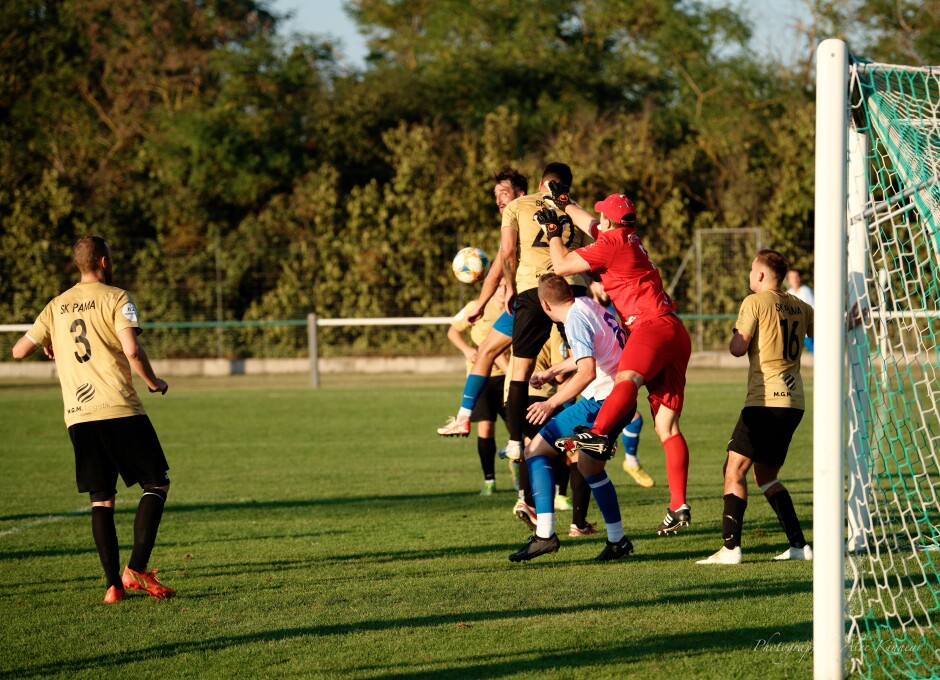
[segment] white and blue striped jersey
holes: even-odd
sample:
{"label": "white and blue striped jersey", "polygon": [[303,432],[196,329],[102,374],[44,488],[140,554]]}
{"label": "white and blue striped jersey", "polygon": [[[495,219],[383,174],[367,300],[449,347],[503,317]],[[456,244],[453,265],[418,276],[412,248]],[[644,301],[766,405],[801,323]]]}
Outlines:
{"label": "white and blue striped jersey", "polygon": [[568,344],[576,361],[588,357],[594,357],[597,368],[596,378],[582,391],[582,396],[592,398],[598,401],[604,400],[610,393],[613,388],[619,362],[626,340],[626,334],[615,315],[587,297],[576,297],[564,324]]}

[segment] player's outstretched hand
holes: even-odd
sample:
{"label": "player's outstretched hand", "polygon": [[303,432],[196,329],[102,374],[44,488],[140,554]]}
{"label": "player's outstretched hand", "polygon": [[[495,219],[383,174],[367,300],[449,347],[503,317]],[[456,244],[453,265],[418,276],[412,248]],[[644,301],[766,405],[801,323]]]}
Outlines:
{"label": "player's outstretched hand", "polygon": [[543,197],[543,200],[551,205],[564,214],[566,208],[571,202],[569,192],[570,188],[566,185],[556,180],[551,180],[547,183],[551,194]]}
{"label": "player's outstretched hand", "polygon": [[485,310],[485,305],[480,303],[479,301],[476,301],[473,306],[469,307],[466,312],[465,317],[467,321],[471,326],[482,318]]}
{"label": "player's outstretched hand", "polygon": [[534,425],[541,425],[547,422],[556,406],[550,403],[550,399],[545,401],[533,403],[528,407],[526,417],[527,421]]}
{"label": "player's outstretched hand", "polygon": [[554,376],[550,370],[535,372],[530,379],[529,384],[535,389],[541,389],[541,387],[547,383],[551,382]]}
{"label": "player's outstretched hand", "polygon": [[168,384],[163,379],[157,378],[158,387],[159,388],[155,389],[148,387],[149,392],[154,393],[159,392],[164,396],[168,390]]}
{"label": "player's outstretched hand", "polygon": [[541,227],[546,236],[549,240],[556,237],[560,238],[562,235],[562,227],[559,216],[550,208],[543,208],[535,213],[534,218]]}

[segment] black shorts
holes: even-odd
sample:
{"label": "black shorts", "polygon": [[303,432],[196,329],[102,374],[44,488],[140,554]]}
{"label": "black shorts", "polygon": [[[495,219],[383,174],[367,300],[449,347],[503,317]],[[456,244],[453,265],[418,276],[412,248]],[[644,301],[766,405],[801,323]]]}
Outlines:
{"label": "black shorts", "polygon": [[[531,440],[540,433],[545,424],[538,425],[531,423],[527,419],[524,421],[523,436]],[[546,401],[549,397],[528,395],[528,405],[529,405]],[[565,407],[564,405],[552,412],[546,422],[562,411]]]}
{"label": "black shorts", "polygon": [[128,487],[140,483],[155,483],[161,485],[168,483],[168,465],[156,433],[147,415],[138,415],[125,417],[79,423],[68,428],[74,451],[78,491],[109,497],[115,494],[118,473]]}
{"label": "black shorts", "polygon": [[470,416],[470,421],[474,423],[481,422],[496,422],[497,416],[505,419],[505,408],[503,399],[505,380],[505,375],[491,376],[488,380],[485,390],[478,398]]}
{"label": "black shorts", "polygon": [[[526,359],[536,359],[549,338],[553,322],[546,314],[542,308],[538,296],[538,288],[534,288],[521,292],[516,298],[513,311],[512,353],[516,357]],[[586,295],[586,288],[582,286],[572,286],[573,294],[577,297]]]}
{"label": "black shorts", "polygon": [[783,467],[792,437],[804,414],[802,409],[778,407],[752,407],[743,408],[728,445],[728,451],[734,451],[754,461],[775,467]]}

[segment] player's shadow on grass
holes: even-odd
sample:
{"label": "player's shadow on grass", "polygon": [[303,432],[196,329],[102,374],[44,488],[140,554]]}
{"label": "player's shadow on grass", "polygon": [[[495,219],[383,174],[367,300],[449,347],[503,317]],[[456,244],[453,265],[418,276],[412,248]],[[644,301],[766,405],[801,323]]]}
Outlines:
{"label": "player's shadow on grass", "polygon": [[[812,671],[811,622],[787,626],[725,629],[720,631],[669,633],[661,635],[631,636],[619,644],[599,648],[592,644],[589,649],[574,645],[562,648],[527,648],[524,643],[505,653],[473,653],[458,661],[451,660],[441,664],[420,660],[354,667],[350,672],[377,674],[386,677],[431,678],[496,678],[524,673],[538,676],[591,677],[592,669],[623,666],[624,662],[647,662],[675,652],[678,646],[690,658],[746,649],[755,655],[755,667],[762,663],[770,674],[775,668],[789,676],[807,674]],[[768,640],[785,640],[794,643],[788,653],[761,653],[757,645]]]}
{"label": "player's shadow on grass", "polygon": [[[759,640],[777,639],[786,641],[807,642],[812,636],[812,625],[809,617],[806,622],[777,627],[751,626],[695,633],[688,631],[644,636],[628,629],[624,643],[601,648],[582,649],[576,645],[546,653],[537,640],[527,649],[525,636],[520,636],[511,651],[498,654],[471,653],[457,662],[449,660],[442,665],[421,661],[363,665],[343,670],[347,672],[380,672],[382,676],[435,677],[497,677],[525,672],[573,672],[583,667],[646,660],[680,648],[690,656],[721,653],[733,648],[756,649]],[[387,631],[406,636],[409,629],[426,630],[450,625],[463,629],[493,621],[576,614],[594,615],[600,610],[624,610],[624,616],[628,616],[631,605],[593,602],[538,608],[522,608],[409,617],[384,620],[302,626],[157,645],[147,647],[23,667],[0,672],[0,677],[16,677],[53,674],[60,675],[105,669],[120,670],[123,666],[195,653],[199,655],[257,643],[313,643],[316,639],[342,635]],[[812,664],[811,653],[808,658],[790,659],[795,663]],[[766,663],[765,659],[755,658],[755,664]],[[678,601],[673,597],[666,597],[666,601]]]}
{"label": "player's shadow on grass", "polygon": [[201,502],[195,503],[188,502],[167,503],[167,513],[178,513],[233,510],[242,511],[293,509],[325,506],[329,507],[366,504],[372,507],[385,503],[389,504],[442,501],[452,502],[456,500],[465,500],[470,496],[477,495],[466,492],[449,492],[441,493],[362,496],[337,496],[294,499],[270,499],[264,500],[248,499],[233,501]]}

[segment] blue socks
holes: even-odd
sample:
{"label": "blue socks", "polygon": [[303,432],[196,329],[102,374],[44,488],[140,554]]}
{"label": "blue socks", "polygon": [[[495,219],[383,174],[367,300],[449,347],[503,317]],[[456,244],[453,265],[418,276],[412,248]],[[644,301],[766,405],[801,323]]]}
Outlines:
{"label": "blue socks", "polygon": [[585,480],[591,488],[596,504],[604,519],[607,529],[609,542],[618,542],[624,535],[620,510],[616,491],[606,471],[601,471],[598,475],[585,476]]}
{"label": "blue socks", "polygon": [[621,440],[626,454],[636,456],[639,443],[639,437],[643,422],[642,417],[637,417],[624,428],[621,435]]}
{"label": "blue socks", "polygon": [[554,513],[555,476],[549,458],[543,455],[526,458],[526,463],[529,473],[533,499],[537,514]]}
{"label": "blue socks", "polygon": [[461,403],[461,408],[473,409],[479,397],[486,388],[488,381],[488,376],[473,374],[468,374],[463,391]]}

